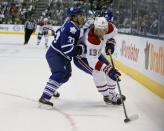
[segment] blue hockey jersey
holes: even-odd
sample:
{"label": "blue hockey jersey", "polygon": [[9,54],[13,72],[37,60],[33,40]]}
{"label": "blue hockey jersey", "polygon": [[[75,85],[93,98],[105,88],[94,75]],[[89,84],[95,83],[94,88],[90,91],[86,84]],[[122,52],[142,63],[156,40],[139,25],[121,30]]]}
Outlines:
{"label": "blue hockey jersey", "polygon": [[57,51],[64,56],[70,59],[74,56],[77,56],[79,51],[77,44],[78,39],[79,41],[80,33],[80,28],[73,23],[73,22],[69,20],[65,22],[56,32],[56,36],[51,45],[51,47],[55,50],[53,51]]}

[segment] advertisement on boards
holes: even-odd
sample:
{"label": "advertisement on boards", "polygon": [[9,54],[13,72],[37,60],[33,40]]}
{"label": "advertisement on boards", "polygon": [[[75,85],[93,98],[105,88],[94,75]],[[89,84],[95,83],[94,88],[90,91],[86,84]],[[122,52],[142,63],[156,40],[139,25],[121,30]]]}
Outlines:
{"label": "advertisement on boards", "polygon": [[164,85],[164,45],[162,40],[159,40],[141,37],[133,36],[123,35],[121,34],[116,37],[117,44],[116,49],[116,51],[115,51],[117,55],[116,59],[127,66],[136,70],[155,81],[163,85]]}

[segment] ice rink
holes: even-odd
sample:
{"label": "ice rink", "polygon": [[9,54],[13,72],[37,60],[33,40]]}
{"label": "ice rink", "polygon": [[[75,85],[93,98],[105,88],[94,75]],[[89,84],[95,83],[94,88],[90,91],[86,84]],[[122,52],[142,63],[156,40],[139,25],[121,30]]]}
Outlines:
{"label": "ice rink", "polygon": [[[53,110],[46,110],[38,108],[38,100],[41,95],[50,74],[48,65],[45,59],[46,48],[44,47],[43,43],[39,46],[35,45],[37,40],[33,37],[27,46],[22,45],[24,39],[17,39],[13,40],[13,38],[0,35],[0,100],[0,131],[164,131],[164,100],[155,95],[129,76],[123,73],[122,74],[120,85],[123,93],[126,95],[127,99],[125,103],[129,118],[138,115],[139,119],[130,122],[126,124],[124,122],[124,114],[122,106],[106,105],[104,104],[102,96],[98,93],[95,87],[91,76],[88,75],[79,70],[72,64],[73,71],[70,80],[59,89],[61,96],[59,99],[55,100],[55,106]],[[6,39],[12,42],[5,43]]]}

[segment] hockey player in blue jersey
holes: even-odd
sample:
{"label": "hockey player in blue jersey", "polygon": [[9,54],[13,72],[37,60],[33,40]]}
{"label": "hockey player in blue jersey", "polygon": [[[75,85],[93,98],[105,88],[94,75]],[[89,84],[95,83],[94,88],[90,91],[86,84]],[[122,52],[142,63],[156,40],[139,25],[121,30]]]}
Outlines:
{"label": "hockey player in blue jersey", "polygon": [[60,95],[59,94],[56,90],[63,84],[66,82],[67,82],[71,75],[72,70],[71,67],[71,63],[72,57],[80,55],[86,51],[85,46],[81,44],[77,44],[78,39],[79,41],[80,33],[80,27],[83,25],[84,21],[84,14],[81,8],[77,7],[70,7],[72,8],[68,8],[67,13],[70,19],[65,22],[56,32],[56,36],[52,43],[48,49],[46,55],[46,59],[48,63],[52,74],[51,74],[42,94],[40,99],[39,100],[40,105],[43,106],[49,107],[53,107],[53,102],[50,101],[53,96],[55,97]]}

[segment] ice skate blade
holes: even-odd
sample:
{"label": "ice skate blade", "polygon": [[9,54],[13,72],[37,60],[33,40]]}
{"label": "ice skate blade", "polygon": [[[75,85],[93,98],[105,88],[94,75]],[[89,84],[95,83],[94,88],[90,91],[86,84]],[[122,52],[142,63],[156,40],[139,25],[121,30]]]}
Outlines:
{"label": "ice skate blade", "polygon": [[38,108],[48,110],[52,110],[53,108],[53,106],[45,104],[39,103],[38,106]]}

